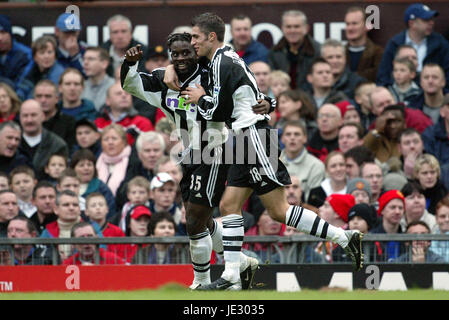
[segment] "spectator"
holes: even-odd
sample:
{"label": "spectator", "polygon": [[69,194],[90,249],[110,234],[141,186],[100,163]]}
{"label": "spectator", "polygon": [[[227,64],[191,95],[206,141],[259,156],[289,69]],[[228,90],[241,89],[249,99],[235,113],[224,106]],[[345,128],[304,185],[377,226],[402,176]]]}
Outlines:
{"label": "spectator", "polygon": [[310,87],[309,93],[313,99],[316,108],[319,109],[324,105],[328,103],[335,103],[347,99],[347,96],[342,92],[335,90],[332,88],[335,80],[330,63],[322,58],[318,58],[311,62],[310,67],[307,73],[307,81]]}
{"label": "spectator", "polygon": [[267,96],[274,98],[273,94],[270,90],[270,81],[269,83],[270,78],[271,68],[266,62],[260,61],[255,61],[249,65],[249,69],[253,72],[256,79],[257,85],[260,91]]}
{"label": "spectator", "polygon": [[355,199],[353,195],[347,194],[332,194],[327,196],[325,201],[322,206],[319,207],[319,214],[321,218],[328,222],[328,223],[340,228],[347,229],[348,217],[349,210],[355,205]]}
{"label": "spectator", "polygon": [[440,179],[441,172],[439,163],[437,159],[433,156],[429,154],[423,154],[416,159],[414,170],[413,177],[420,185],[426,198],[426,208],[431,214],[435,215],[436,205],[448,192],[444,186]]}
{"label": "spectator", "polygon": [[127,201],[126,196],[127,183],[135,176],[142,176],[151,181],[155,174],[154,169],[157,162],[164,154],[166,144],[162,135],[157,132],[149,131],[140,134],[136,141],[135,145],[137,154],[137,160],[135,161],[130,157],[131,162],[126,170],[126,175],[119,189],[119,191],[116,195],[116,199],[117,207],[122,207],[125,203]]}
{"label": "spectator", "polygon": [[348,215],[348,230],[358,230],[365,234],[367,234],[376,224],[375,219],[377,216],[375,209],[370,205],[366,203],[358,203],[351,208],[350,209]]}
{"label": "spectator", "polygon": [[59,79],[65,68],[57,60],[56,56],[57,44],[54,36],[44,35],[33,42],[31,47],[32,51],[33,61],[26,69],[21,76],[16,90],[19,96],[23,100],[33,98],[33,91],[35,86],[39,81],[47,79],[56,85],[58,83]]}
{"label": "spectator", "polygon": [[28,219],[35,213],[37,209],[32,203],[32,196],[33,190],[37,182],[34,172],[31,167],[25,166],[20,166],[12,170],[10,174],[11,190],[17,195],[19,208],[25,214]]}
{"label": "spectator", "polygon": [[303,88],[306,84],[306,73],[309,68],[312,61],[316,58],[320,56],[320,44],[317,42],[308,34],[309,28],[306,15],[302,11],[296,10],[287,10],[282,15],[282,24],[281,28],[283,33],[282,39],[269,51],[268,58],[268,62],[273,70],[281,70],[288,73],[292,81],[291,85],[292,89]]}
{"label": "spectator", "polygon": [[8,189],[10,185],[9,181],[9,177],[7,173],[0,171],[0,191],[2,190],[6,190]]}
{"label": "spectator", "polygon": [[304,196],[303,191],[300,179],[296,176],[294,175],[290,175],[291,181],[292,182],[290,185],[286,185],[284,189],[285,189],[287,200],[290,205],[294,205],[298,206],[302,204],[304,201],[303,202]]}
{"label": "spectator", "polygon": [[[342,116],[343,120],[343,124],[350,123],[356,123],[360,125],[361,125],[361,118],[359,113],[356,108],[352,103],[347,100],[343,100],[334,104],[340,109]],[[362,131],[364,131],[364,129],[362,126]]]}
{"label": "spectator", "polygon": [[46,165],[44,170],[47,176],[47,177],[44,178],[49,181],[54,185],[56,185],[57,181],[64,170],[67,168],[68,164],[68,160],[66,156],[64,155],[56,154],[52,154],[54,155],[51,155]]}
{"label": "spectator", "polygon": [[[256,224],[245,232],[245,236],[284,236],[284,229],[283,225],[279,222],[272,219],[269,214],[267,210],[264,210],[260,216]],[[265,263],[280,263],[280,257],[275,248],[274,244],[270,243],[259,243],[257,242],[250,245],[243,246],[244,249],[249,250],[257,254],[259,260]]]}
{"label": "spectator", "polygon": [[438,64],[445,70],[446,78],[449,74],[449,44],[445,38],[440,34],[433,31],[435,22],[434,19],[438,14],[438,12],[430,9],[422,3],[415,3],[406,8],[404,15],[404,21],[406,25],[406,29],[396,35],[388,41],[378,70],[377,79],[378,85],[388,85],[392,84],[392,62],[399,46],[406,44],[412,45],[417,50],[418,64],[417,71],[421,72],[423,65],[430,62]]}
{"label": "spectator", "polygon": [[[150,220],[153,214],[148,207],[141,205],[132,208],[128,214],[126,218],[126,223],[125,223],[127,227],[125,233],[126,236],[135,237],[145,237],[150,235],[150,225],[149,227]],[[126,245],[124,258],[129,264],[132,260],[138,248],[137,244],[134,243]],[[143,250],[147,245],[142,245]]]}
{"label": "spectator", "polygon": [[157,45],[149,48],[147,58],[145,64],[145,70],[149,73],[158,68],[163,68],[167,67],[170,63],[167,52],[167,49],[165,48],[161,45]]}
{"label": "spectator", "polygon": [[23,130],[21,142],[18,149],[30,159],[38,180],[44,176],[44,168],[51,154],[57,153],[67,155],[68,157],[68,148],[66,142],[58,136],[42,127],[45,117],[41,107],[38,101],[30,99],[22,103],[20,111],[20,123]]}
{"label": "spectator", "polygon": [[[145,247],[143,250],[143,255],[142,259],[144,264],[163,264],[186,263],[185,259],[182,258],[182,251],[179,245],[173,244],[154,243],[153,245]],[[149,226],[151,237],[174,237],[177,230],[174,220],[170,213],[166,212],[160,212],[152,215]],[[134,255],[133,263],[138,263],[138,259]]]}
{"label": "spectator", "polygon": [[358,106],[359,113],[361,120],[361,124],[367,131],[376,116],[372,113],[372,104],[370,100],[370,96],[372,91],[376,88],[375,82],[364,81],[359,83],[356,87],[354,91],[354,99]]}
{"label": "spectator", "polygon": [[374,156],[370,150],[363,146],[359,146],[351,149],[344,153],[346,168],[346,172],[349,180],[361,176],[361,168],[364,163],[369,162],[374,162]]}
{"label": "spectator", "polygon": [[76,173],[72,168],[68,168],[63,171],[56,185],[56,188],[59,193],[65,190],[69,190],[78,195],[78,199],[81,215],[84,215],[85,209],[85,199],[81,196],[79,196],[80,192],[80,188],[81,182]]}
{"label": "spectator", "polygon": [[[443,257],[435,253],[431,250],[429,250],[430,244],[431,246],[431,241],[421,240],[413,240],[411,244],[412,247],[394,261],[394,262],[409,263],[444,263],[446,262]],[[421,221],[415,221],[407,224],[406,234],[430,234],[431,232],[430,228],[425,222]],[[409,246],[410,244],[406,242],[406,246]]]}
{"label": "spectator", "polygon": [[353,122],[348,123],[344,124],[340,127],[338,134],[338,142],[339,150],[345,153],[351,149],[355,147],[363,145],[363,141],[364,131],[360,124]]}
{"label": "spectator", "polygon": [[268,62],[268,49],[261,43],[252,38],[251,31],[252,26],[252,22],[250,18],[243,14],[238,14],[232,18],[230,22],[231,28],[231,33],[232,39],[230,42],[233,46],[236,52],[244,61],[248,65],[256,61]]}
{"label": "spectator", "polygon": [[119,220],[115,219],[116,224],[125,232],[127,227],[126,222],[126,218],[129,212],[136,206],[143,205],[149,207],[150,203],[150,183],[145,177],[137,176],[131,179],[127,185],[127,197],[129,201],[125,203],[119,216]]}
{"label": "spectator", "polygon": [[180,185],[183,175],[182,169],[180,165],[171,157],[167,156],[162,156],[157,162],[154,169],[155,175],[161,172],[165,172],[169,174],[174,180],[177,187],[177,192],[176,196],[175,201],[179,206],[182,206],[182,195]]}
{"label": "spectator", "polygon": [[369,132],[364,138],[364,145],[373,152],[376,158],[382,163],[387,161],[392,157],[398,157],[400,156],[398,147],[399,135],[406,127],[405,122],[405,113],[403,105],[397,104],[399,105],[391,105],[385,108],[384,109],[381,114],[376,120],[376,129]]}
{"label": "spectator", "polygon": [[83,69],[87,79],[85,82],[84,89],[82,93],[82,98],[92,101],[97,112],[100,112],[106,101],[106,95],[109,87],[113,85],[116,80],[107,74],[106,71],[109,65],[110,59],[108,52],[103,48],[99,47],[88,47],[84,53],[83,62]]}
{"label": "spectator", "polygon": [[156,175],[151,181],[150,187],[151,193],[150,209],[152,213],[157,213],[163,211],[168,211],[173,217],[176,225],[179,225],[182,215],[180,208],[177,205],[175,201],[176,193],[176,185],[174,180],[168,173],[162,172]]}
{"label": "spectator", "polygon": [[19,210],[17,197],[15,193],[8,189],[6,190],[1,190],[0,193],[0,238],[4,238],[7,237],[7,227],[10,220],[19,215]]}
{"label": "spectator", "polygon": [[324,203],[327,197],[333,194],[345,194],[347,189],[346,186],[347,179],[346,174],[346,170],[344,157],[342,153],[338,151],[330,152],[325,161],[325,165],[327,178],[321,182],[320,186],[315,188],[311,189],[307,202],[309,204],[318,208]]}
{"label": "spectator", "polygon": [[[381,115],[385,107],[396,104],[393,96],[387,88],[383,87],[377,87],[370,93],[370,100],[372,108],[372,112],[377,118]],[[432,125],[432,120],[420,110],[404,107],[405,115],[406,128],[413,128],[417,129],[421,133],[428,127]],[[370,125],[369,129],[374,129],[376,121]]]}
{"label": "spectator", "polygon": [[[445,196],[436,206],[436,214],[435,214],[437,226],[432,233],[437,234],[449,234],[449,197]],[[445,259],[445,262],[449,262],[449,241],[434,241],[431,243],[430,250],[433,252],[441,256]]]}
{"label": "spectator", "polygon": [[271,91],[275,99],[278,99],[281,93],[285,92],[283,91],[291,90],[290,83],[291,83],[291,79],[289,75],[285,72],[281,70],[272,70],[269,76],[269,82]]}
{"label": "spectator", "polygon": [[87,99],[82,98],[82,93],[84,89],[84,79],[82,74],[79,70],[72,68],[67,68],[60,77],[59,82],[59,90],[61,98],[57,106],[63,114],[66,114],[71,116],[78,120],[86,118],[93,121],[96,117],[96,111],[93,102]]}
{"label": "spectator", "polygon": [[86,44],[80,41],[79,38],[80,32],[82,28],[79,18],[76,14],[62,13],[57,19],[55,27],[55,35],[58,41],[57,58],[58,61],[65,69],[70,68],[74,68],[83,73],[82,61],[86,46]]}
{"label": "spectator", "polygon": [[105,183],[111,190],[114,197],[121,183],[125,177],[131,151],[130,145],[129,147],[126,133],[123,127],[117,124],[111,124],[104,128],[101,136],[102,152],[96,163],[96,167],[99,179]]}
{"label": "spectator", "polygon": [[33,190],[32,200],[32,204],[36,207],[36,211],[29,219],[33,222],[36,227],[37,234],[40,235],[45,229],[48,224],[53,222],[57,220],[57,216],[54,212],[54,209],[56,197],[56,189],[54,185],[47,181],[43,180],[37,183]]}
{"label": "spectator", "polygon": [[422,135],[422,139],[424,144],[424,148],[427,153],[431,154],[437,158],[440,162],[445,164],[449,162],[449,93],[444,96],[444,99],[441,108],[439,109],[440,115],[438,121],[434,125],[427,128]]}
{"label": "spectator", "polygon": [[[381,219],[377,226],[371,230],[371,233],[382,234],[395,234],[403,232],[400,225],[400,222],[404,215],[405,207],[405,199],[401,192],[397,190],[391,190],[384,193],[379,199],[379,207],[377,211]],[[404,250],[403,244],[397,241],[390,241],[388,242],[376,242],[378,257],[384,262],[390,262],[400,256]]]}
{"label": "spectator", "polygon": [[12,121],[8,121],[0,123],[0,171],[8,174],[16,167],[22,165],[31,165],[29,159],[25,155],[20,152],[19,147],[21,140],[21,130],[20,126],[16,123]]}
{"label": "spectator", "polygon": [[7,15],[0,14],[0,53],[2,57],[2,61],[0,63],[0,76],[9,80],[9,85],[14,88],[19,80],[20,77],[32,61],[32,52],[30,48],[14,39],[12,32],[12,28],[10,19]]}
{"label": "spectator", "polygon": [[[115,264],[120,265],[125,264],[124,260],[113,252],[107,251],[102,248],[99,248],[98,257],[96,257],[97,251],[95,244],[75,244],[74,247],[74,251],[75,253],[63,261],[63,265],[92,265],[97,264],[96,261],[98,258],[98,264],[102,265],[106,265]],[[71,227],[70,236],[72,238],[97,238],[98,235],[95,229],[90,223],[86,222],[78,222]]]}
{"label": "spectator", "polygon": [[333,83],[332,90],[339,92],[343,92],[349,99],[354,99],[354,91],[357,85],[366,79],[351,71],[347,65],[346,60],[345,47],[340,41],[332,39],[328,39],[322,44],[321,49],[321,56],[329,63],[331,67],[331,71],[333,75]]}
{"label": "spectator", "polygon": [[[81,213],[77,194],[69,190],[62,190],[57,196],[56,198],[54,211],[58,218],[54,222],[47,224],[46,228],[41,234],[40,238],[70,238],[71,228],[77,223],[81,221]],[[59,245],[58,249],[61,259],[64,260],[72,254],[72,250],[71,245]]]}
{"label": "spectator", "polygon": [[[164,153],[170,155],[176,155],[176,148],[173,147],[183,148],[182,143],[177,134],[176,135],[172,134],[175,132],[176,128],[175,124],[170,120],[167,117],[162,118],[156,123],[155,130],[158,133],[162,136],[165,142],[165,146]],[[178,150],[178,152],[182,150]]]}
{"label": "spectator", "polygon": [[59,94],[58,89],[56,84],[49,80],[41,80],[36,85],[34,89],[34,99],[39,102],[44,113],[45,119],[43,123],[44,128],[56,134],[66,142],[70,151],[76,142],[75,137],[75,118],[62,112],[58,106]]}
{"label": "spectator", "polygon": [[432,232],[436,227],[436,223],[435,216],[429,213],[426,209],[426,200],[424,195],[424,191],[420,185],[416,181],[411,181],[404,186],[401,191],[405,198],[405,213],[401,222],[401,226],[404,231],[410,223],[417,221],[422,221],[426,223]]}
{"label": "spectator", "polygon": [[15,120],[18,113],[20,107],[21,101],[12,87],[5,82],[0,82],[0,122],[11,121]]}
{"label": "spectator", "polygon": [[424,65],[420,77],[420,81],[422,89],[421,94],[410,101],[410,107],[420,109],[436,124],[440,115],[440,109],[444,102],[444,94],[448,92],[446,88],[445,90],[446,82],[444,71],[439,64],[429,63]]}
{"label": "spectator", "polygon": [[387,87],[394,96],[395,100],[399,102],[403,102],[408,105],[410,100],[416,99],[422,92],[421,88],[412,80],[416,77],[416,68],[414,63],[410,59],[406,58],[395,58],[393,62],[393,77],[394,81],[392,85]]}
{"label": "spectator", "polygon": [[361,177],[369,183],[371,190],[372,196],[371,200],[371,204],[378,208],[378,201],[380,196],[383,192],[382,188],[383,184],[383,174],[382,169],[378,163],[374,162],[368,162],[364,163],[361,167]]}
{"label": "spectator", "polygon": [[362,203],[370,204],[371,202],[372,195],[371,190],[369,183],[365,180],[361,178],[356,178],[349,180],[347,186],[347,194],[354,196],[356,205],[357,204]]}
{"label": "spectator", "polygon": [[277,107],[280,118],[275,125],[276,128],[280,129],[280,135],[282,135],[282,129],[288,121],[299,121],[306,129],[305,134],[309,137],[317,130],[316,117],[316,111],[313,105],[313,103],[305,92],[299,89],[294,90],[290,89],[281,93],[277,99]]}
{"label": "spectator", "polygon": [[285,146],[281,153],[280,158],[285,165],[289,173],[295,176],[299,179],[304,196],[304,199],[308,199],[310,190],[320,186],[325,177],[325,168],[323,162],[310,154],[305,147],[307,140],[307,131],[302,123],[298,121],[288,121],[285,125],[282,131],[282,142]]}
{"label": "spectator", "polygon": [[309,152],[320,160],[324,161],[329,153],[338,149],[338,135],[339,129],[342,124],[341,112],[339,108],[332,104],[324,104],[318,111],[317,121],[318,125],[318,129],[312,136],[309,141],[307,148]]}
{"label": "spectator", "polygon": [[97,177],[96,164],[96,159],[93,153],[87,149],[80,149],[73,154],[71,161],[70,166],[75,172],[80,182],[79,192],[78,195],[85,199],[92,193],[100,193],[105,197],[108,207],[108,212],[106,217],[107,221],[113,219],[117,211],[115,203],[115,199],[112,192],[106,184]]}
{"label": "spectator", "polygon": [[415,83],[419,84],[419,78],[420,72],[418,72],[419,63],[418,62],[418,56],[417,51],[413,45],[409,44],[404,44],[400,46],[397,49],[394,59],[399,59],[406,58],[412,61],[415,67],[416,73],[416,75],[414,79]]}
{"label": "spectator", "polygon": [[[123,231],[117,226],[107,221],[107,215],[110,210],[107,203],[106,199],[101,193],[97,192],[91,192],[86,198],[86,216],[89,221],[93,221],[99,225],[101,229],[102,233],[104,237],[124,237],[125,235]],[[124,257],[124,251],[126,246],[121,244],[110,244],[107,246],[107,250],[116,254],[121,257]]]}
{"label": "spectator", "polygon": [[417,157],[423,154],[423,139],[417,129],[409,128],[402,131],[399,137],[399,151],[401,156],[402,166],[401,170],[406,178],[411,179],[413,175],[414,166]]}
{"label": "spectator", "polygon": [[[14,265],[52,265],[52,254],[51,247],[48,248],[44,246],[36,246],[32,244],[14,244]],[[17,216],[9,221],[7,231],[7,237],[11,239],[18,238],[22,239],[29,238],[36,238],[38,234],[34,223],[27,218],[22,216]]]}
{"label": "spectator", "polygon": [[75,124],[75,130],[76,140],[77,144],[74,146],[73,150],[74,152],[82,148],[89,149],[95,156],[97,160],[102,151],[101,142],[101,134],[99,133],[95,123],[85,118],[84,119],[78,120]]}
{"label": "spectator", "polygon": [[345,35],[348,42],[346,46],[346,59],[349,70],[370,81],[375,81],[379,65],[381,61],[383,53],[383,48],[375,43],[368,37],[368,33],[371,29],[371,27],[367,25],[367,18],[364,8],[353,6],[347,9],[344,20],[346,25],[345,30]]}
{"label": "spectator", "polygon": [[130,48],[140,44],[144,59],[139,60],[139,69],[143,71],[144,69],[144,63],[148,54],[148,48],[144,45],[133,38],[132,33],[132,24],[130,19],[122,15],[118,14],[108,18],[107,24],[109,31],[110,39],[101,45],[109,53],[111,60],[108,70],[109,76],[113,77],[113,71],[123,63],[126,51]]}
{"label": "spectator", "polygon": [[133,145],[137,137],[141,132],[152,131],[154,128],[151,121],[137,114],[137,111],[133,108],[132,101],[132,95],[122,89],[120,82],[115,82],[107,91],[106,104],[100,116],[95,121],[95,123],[100,132],[106,127],[112,123],[115,123],[122,126],[126,130],[128,143],[129,145]]}

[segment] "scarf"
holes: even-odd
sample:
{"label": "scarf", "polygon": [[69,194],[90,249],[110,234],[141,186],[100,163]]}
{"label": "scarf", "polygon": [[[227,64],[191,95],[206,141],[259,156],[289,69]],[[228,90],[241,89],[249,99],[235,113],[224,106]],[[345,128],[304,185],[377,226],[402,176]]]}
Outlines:
{"label": "scarf", "polygon": [[[121,153],[116,156],[111,157],[102,152],[96,163],[96,167],[98,174],[98,178],[106,184],[110,189],[114,196],[115,196],[118,188],[125,177],[131,151],[131,147],[128,145],[123,149]],[[114,165],[114,168],[112,172],[109,172],[109,165]]]}

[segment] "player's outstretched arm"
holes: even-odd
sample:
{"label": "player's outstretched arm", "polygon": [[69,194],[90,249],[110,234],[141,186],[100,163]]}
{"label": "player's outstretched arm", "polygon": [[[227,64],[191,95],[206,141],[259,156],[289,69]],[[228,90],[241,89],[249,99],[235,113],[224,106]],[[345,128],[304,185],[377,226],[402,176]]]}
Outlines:
{"label": "player's outstretched arm", "polygon": [[143,55],[143,51],[141,49],[141,45],[139,44],[136,46],[132,47],[126,51],[125,58],[125,59],[127,62],[132,64],[142,59]]}

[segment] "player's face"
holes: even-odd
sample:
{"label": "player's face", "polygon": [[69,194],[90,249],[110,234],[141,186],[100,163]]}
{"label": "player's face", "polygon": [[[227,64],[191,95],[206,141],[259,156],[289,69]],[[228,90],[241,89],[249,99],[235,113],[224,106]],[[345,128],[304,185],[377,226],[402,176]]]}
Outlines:
{"label": "player's face", "polygon": [[192,38],[191,43],[199,57],[206,56],[210,53],[211,49],[211,46],[208,40],[208,36],[203,32],[202,32],[198,26],[193,26],[191,34],[192,34]]}
{"label": "player's face", "polygon": [[195,69],[197,62],[197,56],[195,50],[189,42],[183,41],[174,41],[170,47],[172,60],[177,74],[191,74]]}

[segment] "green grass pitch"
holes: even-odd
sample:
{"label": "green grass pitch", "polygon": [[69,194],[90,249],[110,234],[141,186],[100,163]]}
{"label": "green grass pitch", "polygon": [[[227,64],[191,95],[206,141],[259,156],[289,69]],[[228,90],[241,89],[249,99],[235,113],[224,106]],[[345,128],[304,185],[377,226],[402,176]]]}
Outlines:
{"label": "green grass pitch", "polygon": [[155,290],[119,291],[97,292],[44,292],[22,293],[0,293],[0,300],[113,300],[254,300],[366,300],[449,300],[449,291],[439,291],[427,289],[412,289],[405,291],[386,291],[362,290],[346,291],[334,288],[335,289],[309,290],[305,289],[297,292],[278,292],[274,290],[257,290],[234,292],[230,291],[206,292],[191,291],[177,284],[169,284]]}

